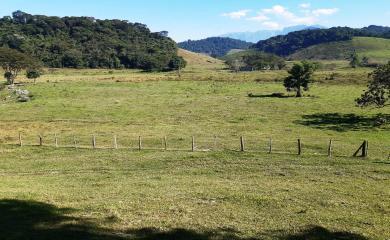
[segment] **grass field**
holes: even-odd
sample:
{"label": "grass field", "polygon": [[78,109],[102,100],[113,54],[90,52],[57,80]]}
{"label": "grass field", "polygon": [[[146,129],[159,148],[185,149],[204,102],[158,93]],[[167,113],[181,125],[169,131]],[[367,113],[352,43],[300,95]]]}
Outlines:
{"label": "grass field", "polygon": [[[61,70],[49,71],[34,85],[21,78],[22,88],[30,90],[34,97],[30,103],[17,103],[7,89],[0,91],[0,230],[0,239],[84,239],[390,239],[390,188],[390,166],[387,157],[390,152],[389,125],[375,126],[378,114],[388,118],[390,109],[362,109],[355,107],[354,99],[358,97],[365,86],[368,69],[352,70],[335,62],[325,62],[336,67],[316,73],[317,82],[304,98],[273,98],[270,94],[284,91],[280,80],[286,75],[286,71],[274,71],[233,74],[226,70],[223,62],[182,51],[190,59],[188,68],[184,70],[180,79],[176,73],[148,73],[126,70]],[[76,135],[80,145],[90,145],[92,133],[97,136],[98,146],[106,149],[82,149],[26,146],[21,148],[16,146],[19,132],[23,132],[23,142],[28,145],[37,144],[37,134],[44,135],[45,145],[53,145],[54,134],[58,134],[60,146],[70,145]],[[177,148],[181,151],[144,150],[140,152],[128,148],[136,146],[138,137],[142,135],[146,148],[161,147],[161,138],[167,135],[170,148]],[[370,142],[369,159],[363,159],[350,157],[364,139]],[[190,152],[191,136],[195,136],[199,146],[213,149],[215,135],[218,140],[217,144],[231,150],[216,147],[218,151]],[[335,139],[335,158],[325,157],[329,138]],[[265,154],[269,137],[273,137],[275,149],[286,153]],[[245,136],[249,152],[239,153],[239,136]],[[303,156],[296,156],[296,138],[303,139]],[[118,135],[120,150],[110,149],[113,135]],[[325,80],[327,75],[336,73],[334,80]]]}
{"label": "grass field", "polygon": [[302,50],[295,53],[290,56],[293,59],[320,59],[333,60],[335,59],[344,60],[349,58],[353,52],[356,52],[360,58],[364,57],[368,57],[370,62],[381,63],[381,64],[386,63],[390,60],[390,40],[388,39],[368,37],[355,37],[350,41],[334,42],[323,44],[316,45]]}

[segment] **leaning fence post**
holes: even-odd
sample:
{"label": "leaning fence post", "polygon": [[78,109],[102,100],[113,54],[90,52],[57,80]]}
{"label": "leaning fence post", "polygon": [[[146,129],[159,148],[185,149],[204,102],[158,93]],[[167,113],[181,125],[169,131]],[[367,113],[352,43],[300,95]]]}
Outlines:
{"label": "leaning fence post", "polygon": [[138,150],[141,151],[142,149],[142,140],[141,136],[139,136],[138,141]]}
{"label": "leaning fence post", "polygon": [[43,146],[43,138],[40,134],[39,137],[39,146]]}
{"label": "leaning fence post", "polygon": [[23,146],[22,139],[22,135],[20,131],[19,134],[19,146],[22,147]]}
{"label": "leaning fence post", "polygon": [[333,145],[333,141],[334,140],[330,139],[328,149],[328,157],[332,157]]}
{"label": "leaning fence post", "polygon": [[55,147],[58,148],[58,138],[56,133],[55,136]]}
{"label": "leaning fence post", "polygon": [[273,149],[271,148],[273,148],[272,144],[273,142],[271,137],[269,140],[269,152],[267,153],[271,154]]}
{"label": "leaning fence post", "polygon": [[301,155],[302,153],[302,143],[300,137],[298,140],[298,155]]}
{"label": "leaning fence post", "polygon": [[244,138],[242,135],[240,138],[240,151],[243,152],[245,151],[245,147]]}
{"label": "leaning fence post", "polygon": [[92,146],[94,150],[96,147],[96,137],[97,136],[93,135],[92,140]]}
{"label": "leaning fence post", "polygon": [[195,138],[196,137],[192,136],[192,152],[196,151],[195,150]]}
{"label": "leaning fence post", "polygon": [[115,136],[114,134],[114,149],[118,149],[117,138],[116,134]]}

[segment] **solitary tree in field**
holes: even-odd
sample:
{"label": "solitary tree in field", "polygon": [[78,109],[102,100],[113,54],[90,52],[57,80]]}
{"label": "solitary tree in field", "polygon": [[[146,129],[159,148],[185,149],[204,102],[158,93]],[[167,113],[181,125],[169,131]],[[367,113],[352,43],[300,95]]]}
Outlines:
{"label": "solitary tree in field", "polygon": [[26,72],[26,77],[29,79],[33,79],[35,85],[36,82],[36,79],[40,77],[41,75],[41,71],[38,69],[28,69]]}
{"label": "solitary tree in field", "polygon": [[184,59],[184,58],[180,56],[175,56],[177,57],[173,57],[169,64],[169,68],[172,70],[177,70],[177,72],[180,79],[181,76],[181,70],[186,67],[187,63]]}
{"label": "solitary tree in field", "polygon": [[286,87],[287,91],[296,91],[296,97],[303,97],[302,90],[307,91],[309,90],[309,83],[312,82],[312,76],[316,68],[315,64],[309,62],[303,61],[300,63],[294,64],[294,66],[287,72],[290,74],[284,81],[284,86]]}
{"label": "solitary tree in field", "polygon": [[356,100],[357,104],[362,107],[367,107],[365,106],[373,105],[379,107],[384,107],[389,105],[388,103],[390,99],[390,62],[385,65],[380,67],[370,74],[372,80],[368,86],[368,89],[364,92],[362,96]]}
{"label": "solitary tree in field", "polygon": [[351,56],[350,61],[350,66],[353,68],[355,68],[359,66],[360,65],[360,61],[358,56],[355,51]]}
{"label": "solitary tree in field", "polygon": [[14,84],[14,81],[18,75],[23,69],[32,68],[37,68],[38,66],[37,62],[32,59],[31,57],[24,54],[16,50],[5,48],[0,48],[0,64],[3,69],[5,73],[4,76],[7,80],[7,84],[10,85]]}

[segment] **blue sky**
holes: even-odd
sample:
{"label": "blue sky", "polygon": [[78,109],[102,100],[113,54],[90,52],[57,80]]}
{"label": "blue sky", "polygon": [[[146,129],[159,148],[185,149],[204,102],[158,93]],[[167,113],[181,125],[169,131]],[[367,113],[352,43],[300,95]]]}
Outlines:
{"label": "blue sky", "polygon": [[168,30],[172,38],[178,41],[190,39],[200,39],[206,37],[219,35],[230,32],[253,31],[269,29],[278,29],[283,27],[303,24],[307,25],[318,24],[325,26],[343,26],[360,27],[373,24],[390,26],[390,0],[313,0],[309,1],[303,0],[65,0],[61,1],[49,0],[0,0],[0,16],[10,15],[14,10],[21,10],[33,14],[39,14],[55,16],[92,16],[102,19],[124,19],[134,22],[146,23],[152,31]]}

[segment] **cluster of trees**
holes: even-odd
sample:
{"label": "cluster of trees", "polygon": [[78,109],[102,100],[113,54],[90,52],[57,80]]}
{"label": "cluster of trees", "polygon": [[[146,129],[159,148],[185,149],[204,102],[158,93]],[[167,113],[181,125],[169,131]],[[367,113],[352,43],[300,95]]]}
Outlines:
{"label": "cluster of trees", "polygon": [[386,38],[390,38],[390,27],[370,26],[365,28],[359,29],[355,29],[347,27],[336,27],[328,29],[305,30],[301,31],[293,32],[286,35],[282,35],[270,38],[271,39],[260,41],[252,47],[265,52],[276,54],[280,56],[287,56],[294,53],[299,50],[318,44],[325,43],[340,41],[346,41],[351,39],[356,36],[379,37]]}
{"label": "cluster of trees", "polygon": [[286,65],[284,59],[276,55],[257,51],[243,51],[245,52],[240,52],[228,57],[227,58],[226,62],[232,70],[236,71],[246,71],[267,70],[276,70],[283,69]]}
{"label": "cluster of trees", "polygon": [[352,68],[363,67],[379,67],[379,64],[377,63],[370,62],[370,59],[364,55],[361,59],[356,52],[353,52],[350,57],[350,65]]}
{"label": "cluster of trees", "polygon": [[36,60],[27,55],[12,49],[6,48],[0,48],[0,65],[4,71],[4,77],[7,81],[7,85],[13,85],[15,80],[22,70],[26,70],[26,74],[27,78],[35,80],[40,77],[41,73],[41,64]]}
{"label": "cluster of trees", "polygon": [[42,61],[46,67],[97,68],[138,68],[146,70],[175,70],[178,61],[185,62],[182,58],[178,57],[176,43],[167,36],[167,32],[153,33],[143,24],[117,20],[100,20],[89,17],[66,17],[62,18],[28,14],[20,11],[13,13],[12,17],[4,17],[0,19],[0,46],[15,49]]}
{"label": "cluster of trees", "polygon": [[[356,99],[357,104],[362,107],[366,107],[372,105],[378,107],[382,107],[389,106],[390,96],[390,62],[386,63],[388,64],[379,67],[373,72],[368,76],[372,79],[367,89],[360,98]],[[288,72],[289,76],[285,78],[284,85],[287,91],[296,91],[296,97],[303,97],[302,90],[307,91],[309,90],[310,83],[313,82],[313,74],[317,68],[316,64],[305,61],[301,61],[303,62],[294,64],[292,68]]]}
{"label": "cluster of trees", "polygon": [[208,38],[201,40],[194,41],[190,40],[184,42],[178,43],[178,47],[194,52],[207,54],[213,57],[221,57],[226,55],[230,51],[234,49],[247,49],[254,44],[243,41],[229,38],[219,37],[211,37],[213,38]]}

